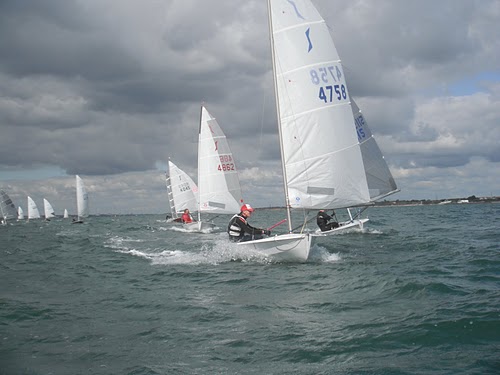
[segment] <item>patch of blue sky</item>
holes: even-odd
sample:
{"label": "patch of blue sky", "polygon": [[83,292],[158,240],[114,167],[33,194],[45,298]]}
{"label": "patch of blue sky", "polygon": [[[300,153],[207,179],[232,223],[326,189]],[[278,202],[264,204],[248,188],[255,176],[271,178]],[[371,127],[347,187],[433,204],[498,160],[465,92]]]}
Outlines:
{"label": "patch of blue sky", "polygon": [[67,173],[62,169],[58,167],[52,166],[47,166],[49,167],[44,167],[32,169],[14,170],[0,170],[0,181],[15,180],[37,180],[50,178],[67,176]]}
{"label": "patch of blue sky", "polygon": [[485,72],[478,74],[474,76],[467,77],[461,80],[448,85],[447,90],[450,95],[455,96],[464,96],[471,95],[475,93],[488,91],[488,84],[492,83],[496,83],[500,82],[500,71],[496,72]]}

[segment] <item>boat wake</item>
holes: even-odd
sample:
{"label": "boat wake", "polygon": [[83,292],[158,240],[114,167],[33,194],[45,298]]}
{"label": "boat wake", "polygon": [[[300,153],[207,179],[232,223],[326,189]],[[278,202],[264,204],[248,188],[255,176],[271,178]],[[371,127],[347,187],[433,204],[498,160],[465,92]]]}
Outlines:
{"label": "boat wake", "polygon": [[[172,249],[158,248],[139,249],[141,243],[147,242],[144,240],[135,239],[124,237],[112,237],[107,241],[106,246],[116,252],[130,255],[146,259],[151,261],[153,265],[198,265],[205,264],[216,265],[231,262],[236,262],[265,264],[282,263],[255,250],[239,246],[229,241],[226,233],[220,233],[201,243],[193,243],[192,247],[188,250],[176,248]],[[311,247],[311,251],[307,262],[311,263],[332,263],[341,261],[340,255],[331,253],[323,246],[316,244]]]}

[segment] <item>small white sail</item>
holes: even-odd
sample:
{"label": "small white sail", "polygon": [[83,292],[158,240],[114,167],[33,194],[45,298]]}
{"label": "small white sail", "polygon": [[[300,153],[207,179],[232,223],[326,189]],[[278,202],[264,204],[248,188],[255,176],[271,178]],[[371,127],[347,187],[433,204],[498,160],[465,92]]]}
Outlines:
{"label": "small white sail", "polygon": [[0,190],[0,211],[2,222],[2,223],[6,223],[8,219],[13,219],[15,218],[17,214],[15,206],[12,201],[8,194],[3,190]]}
{"label": "small white sail", "polygon": [[44,206],[44,211],[45,219],[49,219],[55,217],[54,209],[48,200],[44,198],[43,200]]}
{"label": "small white sail", "polygon": [[201,108],[198,151],[198,176],[199,198],[200,211],[222,214],[233,214],[239,212],[241,206],[243,202],[239,178],[235,162],[226,137],[217,121],[208,111],[203,104]]}
{"label": "small white sail", "polygon": [[20,220],[24,220],[24,212],[21,206],[19,206],[18,209],[18,214],[17,219]]}
{"label": "small white sail", "polygon": [[69,215],[67,209],[64,209],[63,219],[64,218],[69,218]]}
{"label": "small white sail", "polygon": [[371,200],[374,201],[395,193],[399,191],[382,153],[366,121],[359,108],[351,96],[351,101],[358,140],[360,144],[367,181]]}
{"label": "small white sail", "polygon": [[81,221],[81,217],[82,218],[88,217],[89,213],[88,194],[85,187],[83,180],[76,174],[76,191],[77,205],[77,209],[78,221]]}
{"label": "small white sail", "polygon": [[166,181],[169,203],[172,216],[174,219],[179,217],[186,208],[193,212],[198,211],[198,188],[192,179],[182,170],[176,166],[173,162],[169,160],[168,163],[169,170]]}
{"label": "small white sail", "polygon": [[40,214],[36,204],[33,199],[29,196],[27,197],[28,205],[28,220],[33,219],[38,219],[40,218]]}

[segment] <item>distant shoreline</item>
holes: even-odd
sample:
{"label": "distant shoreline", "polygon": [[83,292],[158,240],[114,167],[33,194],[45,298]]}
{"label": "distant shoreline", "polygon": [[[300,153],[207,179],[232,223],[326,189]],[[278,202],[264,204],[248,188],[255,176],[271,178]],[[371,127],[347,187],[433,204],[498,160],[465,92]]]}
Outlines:
{"label": "distant shoreline", "polygon": [[[439,205],[462,205],[473,204],[496,203],[500,203],[500,196],[490,197],[478,197],[472,196],[465,198],[452,198],[436,200],[407,200],[385,201],[377,202],[371,207],[393,207],[416,206]],[[280,210],[285,209],[285,207],[256,207],[260,210]]]}

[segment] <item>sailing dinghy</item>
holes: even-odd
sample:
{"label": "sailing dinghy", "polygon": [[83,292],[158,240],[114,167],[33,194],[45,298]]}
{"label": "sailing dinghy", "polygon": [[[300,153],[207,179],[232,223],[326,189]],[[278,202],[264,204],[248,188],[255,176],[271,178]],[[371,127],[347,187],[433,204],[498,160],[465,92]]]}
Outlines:
{"label": "sailing dinghy", "polygon": [[[360,109],[351,96],[351,104],[353,113],[356,132],[363,160],[363,166],[369,191],[371,205],[376,201],[400,191],[397,186],[383,155]],[[364,224],[368,221],[368,218],[360,218],[361,213],[370,206],[365,206],[359,210],[356,216],[353,216],[350,208],[346,208],[350,219],[339,223],[340,226],[331,230],[322,232],[318,229],[313,235],[325,236],[338,233],[355,228],[363,229]]]}
{"label": "sailing dinghy", "polygon": [[198,207],[198,188],[197,186],[188,174],[178,167],[169,158],[168,165],[169,171],[166,177],[167,192],[172,218],[168,219],[167,221],[181,222],[181,216],[186,208],[191,212],[197,211]]}
{"label": "sailing dinghy", "polygon": [[17,219],[18,221],[23,220],[24,220],[24,212],[21,206],[18,206],[17,214],[18,213]]}
{"label": "sailing dinghy", "polygon": [[291,209],[310,210],[347,208],[367,205],[371,203],[370,195],[347,86],[341,62],[326,23],[310,0],[268,0],[268,9],[280,146],[289,233],[260,240],[239,243],[238,246],[252,246],[255,250],[278,259],[301,261],[306,261],[309,255],[312,235],[306,233],[292,234]]}
{"label": "sailing dinghy", "polygon": [[83,223],[83,218],[88,217],[89,213],[88,194],[85,187],[83,180],[76,174],[76,187],[77,209],[77,220],[72,221],[73,224],[78,223]]}
{"label": "sailing dinghy", "polygon": [[28,221],[31,219],[38,219],[40,218],[40,214],[36,204],[33,199],[29,196],[27,197],[28,205]]}
{"label": "sailing dinghy", "polygon": [[238,173],[233,156],[226,137],[215,117],[210,114],[206,107],[202,104],[201,108],[199,132],[198,149],[198,221],[184,225],[185,228],[190,230],[201,231],[214,228],[215,224],[206,221],[202,221],[201,213],[220,214],[233,214],[238,213],[243,202],[239,178]]}
{"label": "sailing dinghy", "polygon": [[17,215],[16,208],[8,194],[3,190],[0,190],[0,208],[1,220],[2,224],[7,224],[7,220],[10,219],[14,219]]}
{"label": "sailing dinghy", "polygon": [[48,200],[44,198],[43,200],[44,204],[44,210],[45,220],[50,221],[50,219],[55,217],[54,209]]}

